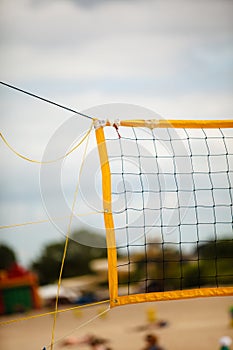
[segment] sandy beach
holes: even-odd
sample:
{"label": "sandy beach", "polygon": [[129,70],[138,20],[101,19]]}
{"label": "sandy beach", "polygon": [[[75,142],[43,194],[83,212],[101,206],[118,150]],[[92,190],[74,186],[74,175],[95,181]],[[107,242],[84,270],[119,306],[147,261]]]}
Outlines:
{"label": "sandy beach", "polygon": [[[80,336],[88,334],[92,334],[109,339],[109,344],[113,350],[138,350],[142,349],[144,344],[143,338],[148,332],[158,334],[161,344],[165,350],[195,350],[199,349],[208,350],[215,350],[219,349],[218,341],[221,336],[226,335],[233,337],[233,330],[230,326],[229,308],[233,303],[233,297],[218,297],[214,298],[204,298],[179,301],[175,301],[139,304],[117,307],[108,311],[100,317],[96,317],[106,309],[108,305],[100,305],[79,310],[68,311],[58,315],[55,336],[56,341],[54,349],[66,349],[62,344],[61,340],[69,336]],[[13,350],[17,349],[30,350],[38,350],[44,347],[49,348],[53,319],[52,315],[42,317],[23,321],[0,327],[0,348],[6,350]],[[145,329],[148,324],[148,314],[152,314],[159,320],[164,320],[168,323],[166,327],[160,328],[153,327],[149,330]],[[21,315],[13,315],[1,317],[1,321],[8,320],[19,317]],[[33,315],[48,311],[47,309],[30,312],[28,315]],[[86,346],[79,347],[73,346],[68,349],[79,349],[88,350]]]}

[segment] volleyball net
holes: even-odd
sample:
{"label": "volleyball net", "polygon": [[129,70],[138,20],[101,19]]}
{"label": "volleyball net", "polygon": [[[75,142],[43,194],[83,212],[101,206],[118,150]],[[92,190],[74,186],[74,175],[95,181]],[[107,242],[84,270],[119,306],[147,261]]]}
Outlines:
{"label": "volleyball net", "polygon": [[177,299],[206,296],[233,295],[233,246],[232,223],[233,211],[232,207],[233,189],[233,121],[226,120],[216,121],[153,120],[149,121],[138,120],[114,123],[115,130],[109,123],[97,121],[95,126],[102,173],[103,205],[108,251],[110,302],[112,306],[138,302]]}

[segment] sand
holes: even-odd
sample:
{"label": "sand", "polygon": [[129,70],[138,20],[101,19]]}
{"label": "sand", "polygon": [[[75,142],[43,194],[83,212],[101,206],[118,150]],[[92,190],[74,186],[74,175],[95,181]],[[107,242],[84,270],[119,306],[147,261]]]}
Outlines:
{"label": "sand", "polygon": [[[157,315],[157,319],[162,319],[168,322],[167,327],[161,328],[154,328],[149,331],[158,335],[161,343],[165,350],[218,350],[219,346],[218,341],[221,336],[227,335],[233,338],[233,330],[230,326],[229,308],[233,305],[233,297],[214,297],[212,298],[204,298],[179,301],[172,301],[140,304],[117,307],[108,311],[103,317],[97,318],[95,317],[108,306],[104,305],[82,309],[82,311],[71,311],[59,314],[57,321],[55,336],[56,340],[68,336],[80,336],[88,334],[93,334],[109,339],[112,350],[138,350],[142,349],[144,345],[143,338],[148,331],[139,331],[140,327],[148,324],[148,313]],[[47,316],[0,327],[0,349],[7,350],[39,350],[50,343],[53,316]],[[55,344],[54,349],[81,349],[86,350],[90,348],[85,346],[79,347],[76,346],[64,348],[59,341]],[[0,321],[8,320],[20,316],[16,315],[0,317]],[[48,310],[42,310],[29,313],[28,315],[37,314]],[[95,319],[89,323],[87,322],[94,317]]]}

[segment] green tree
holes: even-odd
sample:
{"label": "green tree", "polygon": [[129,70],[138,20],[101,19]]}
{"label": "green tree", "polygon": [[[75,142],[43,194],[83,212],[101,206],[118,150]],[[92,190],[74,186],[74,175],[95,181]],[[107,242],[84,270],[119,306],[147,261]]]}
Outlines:
{"label": "green tree", "polygon": [[201,259],[205,259],[226,258],[233,258],[233,240],[229,239],[223,239],[215,241],[211,241],[204,244],[200,245],[196,251]]}
{"label": "green tree", "polygon": [[215,241],[210,241],[202,244],[194,251],[195,260],[191,263],[186,266],[184,270],[184,283],[185,287],[194,287],[207,285],[211,286],[220,285],[224,285],[233,284],[233,240],[228,238]]}
{"label": "green tree", "polygon": [[[90,261],[97,258],[102,258],[107,256],[106,248],[104,248],[105,244],[105,239],[98,235],[97,235],[84,230],[82,231],[76,232],[70,237],[73,238],[69,240],[63,273],[63,277],[72,277],[92,273],[89,266]],[[37,272],[41,284],[45,284],[54,282],[58,279],[61,265],[64,248],[65,240],[62,240],[61,242],[49,244],[44,249],[39,259],[32,264],[33,270]],[[89,242],[89,246],[79,243],[81,242]]]}
{"label": "green tree", "polygon": [[[165,244],[149,243],[146,253],[142,251],[141,256],[137,256],[134,262],[138,267],[132,272],[130,277],[133,282],[143,281],[146,275],[148,285],[155,282],[161,291],[166,290],[171,290],[183,288],[192,288],[202,286],[233,285],[233,240],[228,238],[224,238],[220,240],[206,242],[201,244],[189,254],[184,252],[180,249],[178,249],[172,244]],[[127,283],[127,276],[125,276],[121,283]]]}
{"label": "green tree", "polygon": [[15,261],[16,263],[16,257],[15,253],[11,248],[7,246],[2,244],[1,246],[0,244],[0,270],[3,269],[8,269]]}

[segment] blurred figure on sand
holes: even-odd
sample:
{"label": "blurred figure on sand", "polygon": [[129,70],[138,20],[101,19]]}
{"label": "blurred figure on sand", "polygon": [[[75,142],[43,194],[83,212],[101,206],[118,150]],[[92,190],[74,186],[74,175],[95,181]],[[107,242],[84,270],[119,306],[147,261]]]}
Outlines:
{"label": "blurred figure on sand", "polygon": [[146,346],[141,350],[164,350],[158,343],[158,337],[156,335],[152,334],[147,334],[144,339],[146,343]]}
{"label": "blurred figure on sand", "polygon": [[219,341],[220,346],[220,350],[231,350],[230,346],[232,343],[232,339],[228,336],[224,336],[220,338]]}
{"label": "blurred figure on sand", "polygon": [[76,345],[74,346],[81,345],[89,345],[91,350],[113,350],[107,346],[107,343],[110,342],[106,339],[100,338],[93,335],[85,335],[87,336],[79,337],[80,338],[74,337],[69,337],[62,341],[61,346],[64,347],[68,346],[70,347]]}
{"label": "blurred figure on sand", "polygon": [[232,327],[233,329],[233,305],[232,305],[229,310],[230,314],[230,327]]}

